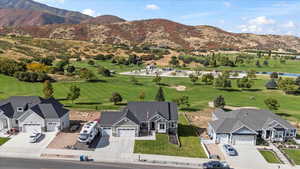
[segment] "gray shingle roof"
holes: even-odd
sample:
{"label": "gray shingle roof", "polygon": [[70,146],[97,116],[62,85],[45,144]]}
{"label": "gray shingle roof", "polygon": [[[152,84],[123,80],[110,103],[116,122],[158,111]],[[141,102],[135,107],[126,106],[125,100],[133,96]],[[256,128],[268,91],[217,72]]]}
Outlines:
{"label": "gray shingle roof", "polygon": [[[66,114],[68,110],[64,108],[62,104],[61,104],[56,100],[52,98],[50,99],[44,99],[40,97],[36,96],[14,96],[4,100],[0,101],[0,109],[5,112],[4,113],[7,117],[12,118],[18,118],[23,115],[26,110],[31,110],[39,115],[44,119],[59,118]],[[21,107],[25,110],[24,112],[17,112],[17,107]]]}
{"label": "gray shingle roof", "polygon": [[143,121],[147,121],[153,117],[158,114],[162,116],[168,120],[172,120],[177,121],[178,119],[177,105],[175,103],[169,102],[129,102],[127,107],[125,107],[122,111],[118,112],[103,112],[100,119],[100,124],[103,125],[112,125],[120,120],[125,117],[126,117],[131,120],[137,124],[141,123]]}
{"label": "gray shingle roof", "polygon": [[285,127],[291,129],[296,129],[292,125],[285,120],[283,119],[279,116],[267,110],[245,109],[238,109],[240,110],[229,111],[231,112],[226,112],[218,110],[214,112],[214,115],[219,119],[210,123],[211,125],[217,133],[230,133],[235,130],[243,126],[249,127],[248,128],[256,131],[261,130],[268,127],[268,124],[274,120],[276,121]]}

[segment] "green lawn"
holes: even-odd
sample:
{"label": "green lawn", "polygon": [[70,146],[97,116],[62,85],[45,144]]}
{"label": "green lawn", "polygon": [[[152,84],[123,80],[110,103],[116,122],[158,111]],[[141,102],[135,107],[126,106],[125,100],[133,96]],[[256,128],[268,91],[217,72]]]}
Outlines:
{"label": "green lawn", "polygon": [[300,165],[300,150],[298,149],[284,149],[284,151],[288,156],[290,159],[294,161],[296,165]]}
{"label": "green lawn", "polygon": [[259,150],[259,151],[265,159],[267,162],[272,163],[281,163],[281,162],[278,158],[274,152],[267,150]]}
{"label": "green lawn", "polygon": [[[266,109],[264,102],[265,98],[272,97],[278,99],[281,106],[277,113],[288,119],[300,121],[300,108],[299,104],[300,96],[286,95],[279,91],[270,91],[265,89],[264,86],[268,79],[259,79],[255,81],[254,90],[250,91],[240,90],[236,88],[236,81],[232,82],[234,90],[230,91],[216,89],[216,88],[202,84],[194,85],[191,83],[189,78],[170,78],[162,77],[162,83],[169,85],[164,87],[164,91],[166,100],[171,101],[175,98],[185,95],[189,97],[192,110],[200,110],[208,107],[208,102],[213,100],[217,95],[224,95],[227,105],[236,106],[252,106]],[[99,75],[98,76],[102,81],[92,83],[83,81],[73,82],[57,82],[53,84],[55,92],[54,94],[55,98],[60,99],[63,104],[72,109],[94,110],[97,108],[98,110],[109,109],[119,109],[120,106],[113,105],[109,100],[113,92],[118,92],[122,95],[124,104],[128,101],[137,101],[140,92],[144,91],[146,95],[145,101],[149,101],[153,100],[159,87],[152,82],[152,77],[136,77],[141,85],[135,85],[130,82],[130,77],[128,76],[115,74],[113,77],[103,77]],[[43,96],[42,91],[43,84],[39,83],[31,83],[21,82],[12,77],[0,75],[0,99],[4,99],[11,96],[18,95],[34,95]],[[81,88],[81,96],[73,104],[71,101],[65,100],[70,86],[75,84]],[[122,71],[123,69],[127,70],[136,69],[137,67],[130,67],[110,64],[110,62],[97,61],[97,65],[98,63],[118,72]],[[79,67],[87,67],[92,70],[96,71],[96,68],[83,62],[71,63]],[[187,87],[187,91],[178,91],[167,86],[175,86],[176,85],[183,85]]]}
{"label": "green lawn", "polygon": [[1,138],[0,136],[0,147],[2,145],[10,139],[8,138]]}
{"label": "green lawn", "polygon": [[179,133],[179,138],[181,143],[181,147],[175,146],[177,145],[170,144],[168,140],[168,136],[164,134],[157,134],[156,136],[156,140],[154,141],[150,141],[136,140],[135,143],[134,152],[136,153],[147,154],[155,154],[164,155],[177,156],[190,157],[207,158],[196,134],[192,126],[189,125],[187,121],[183,115],[180,115],[180,122],[178,131]]}

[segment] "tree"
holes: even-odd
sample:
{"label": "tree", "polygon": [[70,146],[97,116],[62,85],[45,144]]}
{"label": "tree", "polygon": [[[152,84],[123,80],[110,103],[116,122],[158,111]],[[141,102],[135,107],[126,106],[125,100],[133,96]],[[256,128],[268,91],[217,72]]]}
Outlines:
{"label": "tree", "polygon": [[232,87],[231,80],[226,78],[222,76],[219,76],[219,77],[215,79],[214,84],[215,87],[220,88],[230,88]]}
{"label": "tree", "polygon": [[214,101],[214,107],[218,108],[222,108],[222,110],[225,106],[226,105],[224,97],[220,95],[220,96],[217,97]]}
{"label": "tree", "polygon": [[91,60],[89,60],[88,63],[90,65],[95,65],[95,61]]}
{"label": "tree", "polygon": [[110,77],[111,75],[111,74],[110,70],[105,68],[106,67],[100,66],[98,68],[98,73],[105,77]]}
{"label": "tree", "polygon": [[300,86],[300,76],[298,76],[295,81],[295,84],[299,86]]}
{"label": "tree", "polygon": [[260,61],[258,59],[256,62],[256,66],[259,67],[261,67]]}
{"label": "tree", "polygon": [[273,98],[269,98],[265,100],[264,101],[265,105],[271,110],[278,110],[280,106],[280,105],[278,101],[279,100],[277,100]]}
{"label": "tree", "polygon": [[268,66],[269,64],[268,60],[264,60],[263,64],[264,66]]}
{"label": "tree", "polygon": [[142,91],[141,93],[140,91],[139,98],[140,100],[144,100],[146,96],[144,91]]}
{"label": "tree", "polygon": [[78,99],[80,96],[80,88],[74,85],[72,85],[69,90],[69,92],[67,96],[67,99],[72,101],[72,105],[74,101],[74,100]]}
{"label": "tree", "polygon": [[68,73],[72,73],[77,69],[73,66],[69,66],[68,65],[67,70]]}
{"label": "tree", "polygon": [[270,78],[274,79],[278,79],[279,75],[277,72],[272,72],[270,76]]}
{"label": "tree", "polygon": [[179,64],[179,62],[176,56],[172,56],[170,62],[168,63],[174,66],[178,66]]}
{"label": "tree", "polygon": [[151,81],[155,82],[157,85],[161,82],[162,78],[158,75],[160,74],[156,74],[155,78]]}
{"label": "tree", "polygon": [[249,88],[247,89],[251,88],[254,84],[254,81],[249,79],[248,77],[243,77],[245,78],[239,79],[237,81],[237,86],[240,88]]}
{"label": "tree", "polygon": [[79,73],[80,78],[85,79],[87,81],[92,81],[97,80],[97,78],[95,74],[90,70],[85,68],[82,68],[80,71],[80,75]]}
{"label": "tree", "polygon": [[189,108],[190,107],[189,98],[188,96],[183,96],[178,98],[173,100],[173,102],[174,102],[179,106],[185,108]]}
{"label": "tree", "polygon": [[37,62],[32,62],[34,63],[30,63],[26,65],[26,67],[28,71],[37,72],[47,72],[48,68],[49,67],[45,65]]}
{"label": "tree", "polygon": [[247,72],[247,74],[248,78],[253,79],[257,78],[256,77],[256,71],[255,70],[251,70]]}
{"label": "tree", "polygon": [[282,79],[280,78],[278,81],[278,87],[282,90],[287,94],[296,94],[294,93],[298,92],[299,88],[298,84],[297,86],[296,84],[294,80],[295,79],[290,78]]}
{"label": "tree", "polygon": [[113,92],[111,99],[110,97],[110,101],[114,103],[114,105],[117,105],[117,103],[122,102],[123,98],[122,97],[119,93],[115,92],[114,94]]}
{"label": "tree", "polygon": [[54,90],[52,85],[50,81],[48,80],[47,79],[44,83],[43,89],[44,97],[44,98],[49,99],[47,98],[52,98],[53,96]]}
{"label": "tree", "polygon": [[162,87],[159,87],[159,88],[156,95],[155,100],[161,102],[165,101],[164,93]]}
{"label": "tree", "polygon": [[201,80],[203,82],[207,85],[212,85],[213,84],[214,76],[210,73],[208,74],[203,74]]}
{"label": "tree", "polygon": [[198,80],[198,76],[193,74],[190,74],[189,77],[192,83],[195,84]]}

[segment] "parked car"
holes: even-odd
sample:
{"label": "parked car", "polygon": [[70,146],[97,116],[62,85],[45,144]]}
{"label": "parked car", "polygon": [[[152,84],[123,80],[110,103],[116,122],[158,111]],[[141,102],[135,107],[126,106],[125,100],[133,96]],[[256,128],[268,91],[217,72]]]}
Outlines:
{"label": "parked car", "polygon": [[211,162],[203,163],[203,169],[230,169],[229,165],[225,162],[215,161],[209,161]]}
{"label": "parked car", "polygon": [[227,144],[223,145],[223,147],[226,153],[230,156],[237,156],[237,151],[230,145]]}
{"label": "parked car", "polygon": [[29,137],[29,142],[31,143],[35,143],[42,137],[42,133],[41,132],[33,131]]}

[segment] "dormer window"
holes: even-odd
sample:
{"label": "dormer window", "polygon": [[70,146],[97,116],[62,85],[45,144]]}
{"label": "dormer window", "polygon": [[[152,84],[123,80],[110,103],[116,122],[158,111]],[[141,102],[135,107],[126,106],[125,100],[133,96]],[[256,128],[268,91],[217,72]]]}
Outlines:
{"label": "dormer window", "polygon": [[23,112],[24,111],[23,107],[17,107],[17,112]]}

